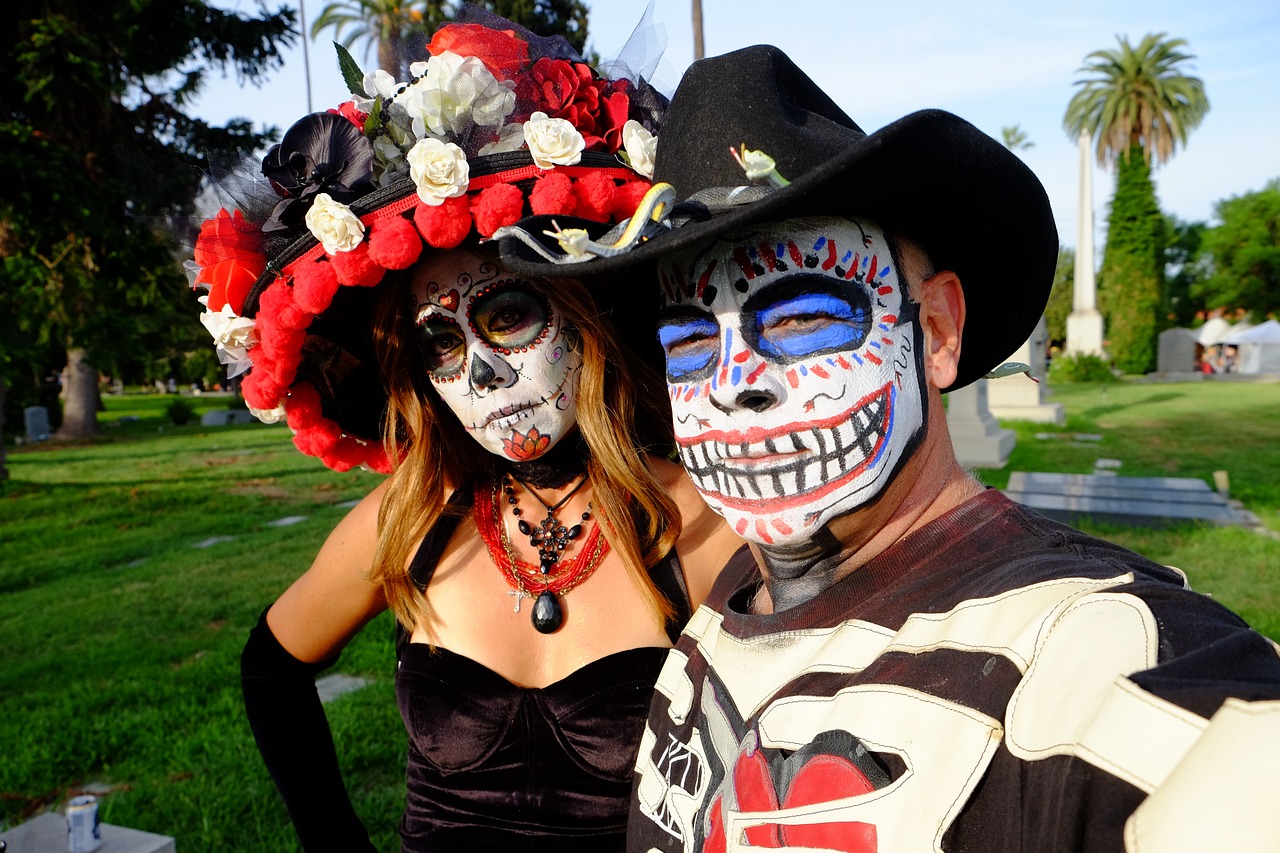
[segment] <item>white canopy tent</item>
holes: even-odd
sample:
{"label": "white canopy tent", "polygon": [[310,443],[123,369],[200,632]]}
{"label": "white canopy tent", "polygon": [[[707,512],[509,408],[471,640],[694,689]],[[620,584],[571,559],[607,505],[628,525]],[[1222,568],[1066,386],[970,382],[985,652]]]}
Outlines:
{"label": "white canopy tent", "polygon": [[1244,374],[1280,374],[1280,323],[1275,320],[1268,320],[1260,324],[1239,332],[1233,329],[1223,342],[1237,347],[1236,372]]}
{"label": "white canopy tent", "polygon": [[1228,321],[1220,317],[1215,317],[1208,320],[1196,333],[1196,341],[1203,346],[1207,347],[1231,342],[1229,337],[1243,332],[1250,328],[1249,322],[1244,321],[1234,326]]}

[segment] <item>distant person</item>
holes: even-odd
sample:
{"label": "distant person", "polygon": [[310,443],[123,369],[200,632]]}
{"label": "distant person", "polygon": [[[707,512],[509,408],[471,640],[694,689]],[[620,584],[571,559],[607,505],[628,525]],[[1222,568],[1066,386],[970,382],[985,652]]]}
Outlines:
{"label": "distant person", "polygon": [[630,244],[589,224],[535,218],[503,233],[506,264],[532,276],[551,268],[597,276],[650,267],[663,304],[659,328],[681,461],[704,499],[751,543],[724,571],[672,651],[659,683],[637,765],[628,847],[634,851],[717,851],[771,848],[856,851],[1280,850],[1280,661],[1276,646],[1220,605],[1189,590],[1181,573],[1042,517],[984,486],[955,461],[941,394],[977,382],[1029,337],[1049,296],[1059,246],[1049,202],[1036,175],[1003,146],[954,114],[918,111],[867,135],[781,51],[761,45],[692,64],[672,99],[654,178],[673,185],[673,203]]}
{"label": "distant person", "polygon": [[[500,19],[445,27],[431,40],[430,58],[406,87],[379,73],[364,77],[370,96],[299,120],[263,160],[263,172],[283,193],[268,217],[221,213],[206,224],[195,258],[210,289],[205,319],[228,362],[244,368],[243,397],[261,418],[287,420],[298,448],[340,471],[363,464],[389,474],[331,533],[309,569],[264,613],[242,652],[244,697],[251,727],[306,851],[373,849],[345,790],[314,678],[370,620],[390,607],[398,619],[396,692],[409,739],[401,850],[608,851],[623,847],[630,777],[654,683],[667,651],[727,559],[742,543],[698,497],[679,467],[661,457],[673,443],[663,382],[638,349],[653,351],[654,312],[641,309],[635,281],[520,276],[504,268],[482,238],[528,209],[579,210],[610,221],[613,209],[644,194],[649,181],[619,159],[625,140],[657,132],[666,101],[640,79],[605,80],[558,39],[539,39]],[[643,149],[628,158],[643,168]]]}

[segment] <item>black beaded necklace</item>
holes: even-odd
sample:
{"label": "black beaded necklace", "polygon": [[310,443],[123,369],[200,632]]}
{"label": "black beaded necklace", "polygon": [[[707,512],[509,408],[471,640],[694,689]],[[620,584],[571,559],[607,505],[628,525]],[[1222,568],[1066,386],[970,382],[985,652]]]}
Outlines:
{"label": "black beaded necklace", "polygon": [[[553,505],[546,502],[526,481],[512,473],[503,482],[503,488],[520,533],[529,537],[530,545],[538,551],[542,573],[547,573],[559,560],[568,543],[581,535],[584,523],[590,519],[591,503],[581,515],[581,523],[568,527],[556,517],[556,512],[568,502],[587,482],[587,474],[560,500]],[[517,504],[512,479],[521,484],[546,510],[546,516],[537,526],[522,518],[523,512]]]}

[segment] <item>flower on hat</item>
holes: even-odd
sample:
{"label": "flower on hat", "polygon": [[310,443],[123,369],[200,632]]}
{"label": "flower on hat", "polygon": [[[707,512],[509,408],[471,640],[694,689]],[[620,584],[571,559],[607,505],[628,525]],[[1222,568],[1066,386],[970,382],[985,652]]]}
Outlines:
{"label": "flower on hat", "polygon": [[[587,64],[564,56],[563,41],[526,42],[516,31],[475,24],[450,24],[438,30],[428,45],[429,59],[409,65],[410,78],[402,81],[382,70],[364,75],[346,50],[338,46],[340,68],[353,94],[336,108],[299,119],[262,161],[262,172],[279,198],[269,216],[221,212],[204,224],[195,252],[196,284],[209,287],[203,319],[233,377],[253,367],[240,386],[246,401],[261,420],[276,421],[285,412],[297,447],[338,471],[362,464],[386,473],[392,464],[376,437],[350,435],[338,424],[329,367],[317,360],[313,321],[331,309],[343,287],[376,287],[388,271],[409,268],[427,248],[449,249],[476,235],[486,239],[531,212],[619,221],[625,219],[649,185],[653,148],[667,100],[641,80],[605,79]],[[481,171],[474,158],[525,150],[530,157],[490,160]],[[613,168],[598,160],[583,168],[586,150],[618,156]],[[515,450],[533,453],[544,436],[518,436]],[[249,301],[257,301],[254,319],[239,316]],[[300,239],[309,233],[320,245]]]}
{"label": "flower on hat", "polygon": [[568,120],[550,117],[545,113],[539,111],[533,113],[523,127],[524,138],[534,162],[539,168],[550,169],[558,165],[573,165],[580,161],[585,142],[582,135]]}
{"label": "flower on hat", "polygon": [[417,188],[418,197],[427,205],[438,206],[446,199],[465,194],[469,184],[469,165],[463,150],[453,142],[444,142],[431,136],[418,141],[410,150],[407,155],[411,176]]}
{"label": "flower on hat", "polygon": [[461,56],[474,56],[480,58],[491,73],[502,80],[511,80],[528,61],[528,43],[515,36],[514,30],[499,30],[477,24],[453,24],[439,29],[427,46],[428,51],[433,57],[448,52]]}
{"label": "flower on hat", "polygon": [[622,140],[628,164],[639,174],[647,178],[652,178],[655,161],[657,138],[638,121],[628,119],[622,127]]}
{"label": "flower on hat", "polygon": [[413,73],[422,75],[402,92],[396,101],[412,117],[414,134],[420,138],[428,134],[440,137],[460,135],[473,123],[482,127],[500,127],[516,107],[514,84],[496,79],[478,57],[463,57],[447,51],[429,59],[426,63],[415,63],[410,67]]}
{"label": "flower on hat", "polygon": [[330,255],[349,251],[360,245],[364,238],[364,225],[348,206],[334,200],[326,192],[316,195],[310,208],[305,215],[305,225]]}

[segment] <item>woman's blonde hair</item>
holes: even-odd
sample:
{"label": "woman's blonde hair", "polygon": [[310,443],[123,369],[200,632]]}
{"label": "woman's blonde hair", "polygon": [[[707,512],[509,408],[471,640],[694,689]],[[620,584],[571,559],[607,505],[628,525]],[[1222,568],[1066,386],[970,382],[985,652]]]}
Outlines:
{"label": "woman's blonde hair", "polygon": [[[589,289],[576,279],[544,280],[545,290],[572,330],[583,360],[578,389],[577,424],[590,452],[587,468],[592,487],[595,516],[610,544],[648,600],[655,618],[664,623],[674,610],[649,578],[648,569],[669,552],[682,529],[678,508],[644,462],[645,453],[666,453],[673,441],[664,380],[620,343],[612,325],[601,315]],[[469,436],[430,383],[417,342],[408,271],[383,283],[374,314],[374,341],[389,399],[384,438],[393,467],[379,514],[378,543],[371,580],[381,584],[390,607],[406,630],[432,621],[431,608],[407,571],[414,547],[446,510],[449,488],[470,488],[470,483],[497,478],[501,461]]]}

